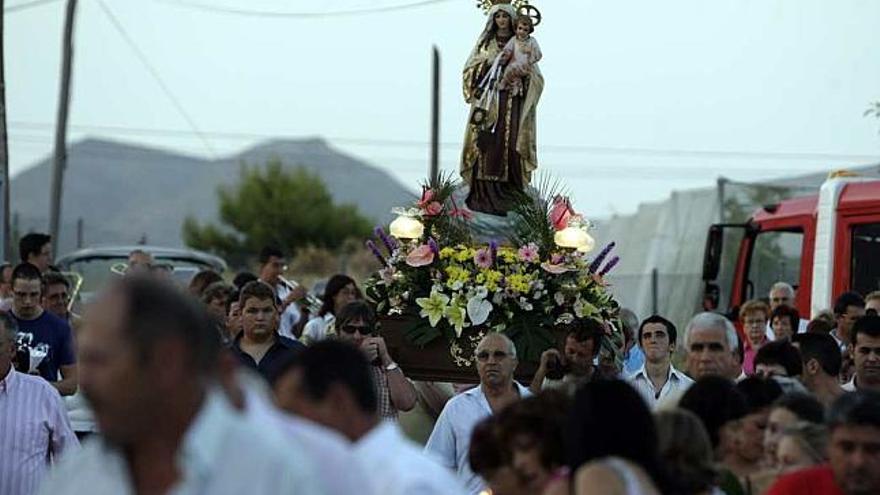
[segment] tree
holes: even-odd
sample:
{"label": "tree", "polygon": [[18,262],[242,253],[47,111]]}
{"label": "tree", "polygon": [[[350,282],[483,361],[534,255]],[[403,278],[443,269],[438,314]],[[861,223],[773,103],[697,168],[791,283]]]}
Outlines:
{"label": "tree", "polygon": [[265,245],[276,245],[291,257],[298,249],[308,246],[336,249],[351,237],[364,238],[371,230],[370,222],[352,205],[336,205],[320,178],[301,167],[290,170],[284,168],[279,159],[270,159],[265,167],[242,166],[239,183],[234,186],[220,186],[218,192],[220,225],[208,224],[202,225],[190,216],[184,221],[182,232],[185,243],[192,248],[213,252],[224,257],[233,265],[242,266]]}

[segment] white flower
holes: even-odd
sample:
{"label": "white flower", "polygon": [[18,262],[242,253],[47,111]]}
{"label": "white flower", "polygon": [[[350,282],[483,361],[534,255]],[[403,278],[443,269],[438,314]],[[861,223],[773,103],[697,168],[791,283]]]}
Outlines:
{"label": "white flower", "polygon": [[556,292],[554,295],[554,299],[558,306],[559,305],[563,305],[565,301],[565,295],[561,292]]}
{"label": "white flower", "polygon": [[488,290],[485,286],[481,285],[476,287],[474,294],[475,297],[483,298],[483,299],[487,297],[488,295]]}
{"label": "white flower", "polygon": [[500,305],[503,301],[504,295],[501,291],[497,292],[493,295],[492,302],[496,305]]}
{"label": "white flower", "polygon": [[524,297],[520,297],[518,301],[519,306],[524,310],[527,311],[532,311],[533,309],[533,305]]}
{"label": "white flower", "polygon": [[569,324],[573,322],[574,320],[574,316],[570,313],[562,313],[557,319],[555,323],[558,325],[563,324]]}
{"label": "white flower", "polygon": [[492,304],[483,297],[474,296],[468,300],[467,307],[467,313],[473,325],[480,325],[486,322],[493,308]]}

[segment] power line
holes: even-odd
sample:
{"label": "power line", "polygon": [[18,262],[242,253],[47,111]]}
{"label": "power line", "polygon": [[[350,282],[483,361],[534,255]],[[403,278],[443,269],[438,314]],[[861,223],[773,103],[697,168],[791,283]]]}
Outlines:
{"label": "power line", "polygon": [[430,5],[449,2],[453,0],[422,0],[404,4],[336,11],[318,12],[290,12],[257,10],[241,8],[217,6],[199,2],[184,0],[153,0],[157,2],[185,8],[219,14],[264,18],[296,18],[305,19],[355,16],[394,12],[419,8]]}
{"label": "power line", "polygon": [[60,0],[34,0],[29,2],[24,3],[10,6],[4,8],[3,13],[12,13],[25,10],[45,4],[58,2]]}
{"label": "power line", "polygon": [[[723,175],[737,174],[741,177],[765,177],[769,175],[799,175],[827,171],[808,167],[789,168],[777,167],[738,167],[735,171],[726,167],[699,165],[666,165],[660,166],[623,164],[619,165],[592,164],[583,166],[579,163],[552,161],[546,161],[543,166],[564,175],[567,180],[608,180],[667,181],[714,178]],[[153,158],[175,154],[190,160],[195,160],[207,166],[239,160],[241,154],[234,154],[210,161],[195,156],[196,149],[174,150],[142,146],[123,149],[75,149],[72,154],[82,157],[110,159],[116,161],[122,161],[128,159]],[[372,165],[383,164],[387,167],[392,164],[397,172],[411,173],[425,170],[426,164],[423,158],[382,155],[370,155],[366,161]],[[11,139],[11,143],[17,146],[43,147],[42,143],[46,143],[49,139],[43,136],[19,135]],[[318,160],[323,157],[338,158],[339,153],[330,149],[316,149],[303,153]],[[458,161],[448,158],[442,163],[448,168],[455,168]]]}
{"label": "power line", "polygon": [[169,87],[163,80],[157,69],[152,65],[144,53],[129,35],[119,20],[103,0],[98,0],[98,4],[101,8],[112,24],[157,82],[165,94],[193,131],[200,139],[211,156],[217,155],[204,133],[201,132],[195,121],[186,110],[181,102],[174,94]]}
{"label": "power line", "polygon": [[[772,152],[733,150],[704,150],[665,148],[648,148],[628,146],[612,146],[565,144],[551,144],[539,144],[539,151],[546,152],[573,153],[630,156],[654,158],[742,159],[792,161],[827,161],[874,162],[880,161],[880,154],[870,155],[823,152]],[[194,133],[188,130],[145,128],[122,126],[97,125],[71,125],[72,128],[83,131],[104,132],[128,135],[192,139]],[[401,140],[330,136],[325,139],[335,143],[356,146],[374,146],[408,148],[424,148],[430,144],[426,141],[412,140]],[[278,134],[271,134],[230,131],[205,131],[200,134],[219,140],[238,140],[279,139]],[[38,122],[11,121],[9,126],[36,130],[51,129],[51,124]],[[461,148],[461,142],[444,142],[440,144],[445,148]]]}

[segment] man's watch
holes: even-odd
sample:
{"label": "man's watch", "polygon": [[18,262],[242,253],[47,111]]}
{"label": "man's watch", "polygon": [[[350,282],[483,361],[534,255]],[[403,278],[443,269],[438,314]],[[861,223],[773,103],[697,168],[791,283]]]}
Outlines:
{"label": "man's watch", "polygon": [[384,367],[385,371],[392,371],[399,368],[398,364],[395,362],[391,362],[391,363]]}

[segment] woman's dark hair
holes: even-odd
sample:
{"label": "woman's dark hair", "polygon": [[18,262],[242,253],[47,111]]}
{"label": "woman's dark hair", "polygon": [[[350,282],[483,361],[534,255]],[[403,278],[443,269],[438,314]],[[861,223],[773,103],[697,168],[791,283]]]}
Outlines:
{"label": "woman's dark hair", "polygon": [[332,276],[327,283],[322,298],[322,305],[317,316],[323,316],[329,313],[334,314],[334,300],[337,294],[343,289],[350,284],[354,286],[357,293],[357,298],[360,299],[361,295],[356,283],[351,277],[340,274]]}
{"label": "woman's dark hair", "polygon": [[688,389],[682,397],[679,403],[679,407],[691,411],[699,417],[703,423],[710,438],[713,448],[717,448],[720,442],[720,432],[723,426],[731,421],[739,420],[748,414],[748,405],[744,396],[734,385],[730,380],[719,376],[708,376],[699,380]]}
{"label": "woman's dark hair", "polygon": [[803,364],[801,354],[795,346],[787,340],[779,340],[766,343],[757,352],[754,359],[754,363],[756,367],[760,364],[769,365],[781,365],[786,371],[786,376],[793,378],[797,378],[802,374],[803,368]]}
{"label": "woman's dark hair", "polygon": [[666,493],[669,482],[659,458],[656,426],[646,403],[634,388],[621,380],[597,380],[586,384],[577,391],[569,417],[567,440],[568,464],[573,475],[580,466],[592,461],[613,456],[635,463],[647,473],[662,492]]}
{"label": "woman's dark hair", "polygon": [[770,324],[772,327],[772,323],[775,318],[788,318],[793,333],[797,333],[800,322],[799,312],[795,308],[785,305],[781,305],[776,307],[771,313],[770,320]]}
{"label": "woman's dark hair", "polygon": [[817,424],[823,424],[825,417],[825,407],[814,396],[804,393],[790,393],[782,396],[774,402],[773,407],[786,409],[798,417],[799,420]]}
{"label": "woman's dark hair", "polygon": [[525,436],[534,441],[540,453],[540,459],[543,466],[550,471],[565,464],[565,458],[564,431],[569,412],[570,400],[567,395],[559,391],[547,390],[537,395],[526,398],[513,404],[498,414],[498,422],[502,443],[505,450],[512,451],[518,437]]}
{"label": "woman's dark hair", "polygon": [[489,416],[477,424],[473,429],[469,446],[468,459],[471,470],[484,478],[490,476],[493,472],[510,463],[510,453],[504,446],[500,438],[500,429],[498,423],[498,416]]}
{"label": "woman's dark hair", "polygon": [[780,385],[772,379],[767,379],[756,376],[752,376],[741,381],[736,384],[736,389],[740,391],[746,400],[747,410],[747,414],[752,414],[770,407],[779,398],[783,395],[783,391]]}
{"label": "woman's dark hair", "polygon": [[708,493],[716,485],[718,474],[714,466],[712,445],[708,434],[700,418],[690,411],[679,408],[661,411],[655,414],[658,435],[660,456],[671,478],[675,481],[676,489],[673,493],[681,495],[694,495]]}

